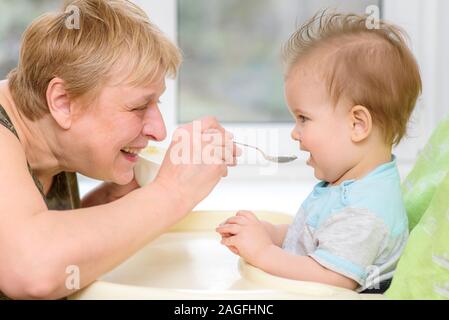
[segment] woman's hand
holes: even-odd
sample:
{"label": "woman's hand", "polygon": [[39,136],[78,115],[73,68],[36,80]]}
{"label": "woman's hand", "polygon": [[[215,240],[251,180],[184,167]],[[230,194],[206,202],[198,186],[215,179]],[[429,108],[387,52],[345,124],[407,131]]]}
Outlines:
{"label": "woman's hand", "polygon": [[83,198],[81,203],[81,207],[86,208],[104,204],[117,200],[128,194],[130,192],[139,188],[139,185],[134,178],[129,184],[125,185],[120,185],[110,182],[105,182],[100,185],[96,188],[91,191]]}
{"label": "woman's hand", "polygon": [[264,261],[263,256],[266,249],[274,245],[273,241],[264,224],[252,212],[246,211],[239,211],[235,216],[227,220],[215,230],[223,237],[221,243],[229,248],[233,252],[239,255],[249,263],[257,267]]}
{"label": "woman's hand", "polygon": [[165,188],[168,193],[179,199],[185,209],[189,211],[207,196],[213,189],[222,177],[227,176],[228,170],[228,166],[236,166],[236,158],[242,153],[232,141],[233,137],[230,133],[225,131],[220,125],[215,118],[208,117],[183,126],[177,129],[173,136],[173,140],[168,150],[157,177],[153,183],[157,184]]}

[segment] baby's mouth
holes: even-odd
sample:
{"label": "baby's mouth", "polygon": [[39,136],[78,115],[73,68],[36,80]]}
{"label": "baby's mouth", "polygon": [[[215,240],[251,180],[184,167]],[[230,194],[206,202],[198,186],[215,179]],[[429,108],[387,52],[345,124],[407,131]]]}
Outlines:
{"label": "baby's mouth", "polygon": [[307,165],[311,165],[311,164],[313,160],[311,153],[307,161]]}

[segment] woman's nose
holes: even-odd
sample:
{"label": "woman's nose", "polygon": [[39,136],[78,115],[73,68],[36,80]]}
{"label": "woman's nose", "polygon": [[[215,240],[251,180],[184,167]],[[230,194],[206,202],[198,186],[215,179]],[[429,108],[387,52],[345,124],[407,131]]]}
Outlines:
{"label": "woman's nose", "polygon": [[167,133],[165,124],[161,113],[158,106],[150,107],[146,113],[143,121],[143,125],[142,134],[150,140],[161,141],[165,140]]}

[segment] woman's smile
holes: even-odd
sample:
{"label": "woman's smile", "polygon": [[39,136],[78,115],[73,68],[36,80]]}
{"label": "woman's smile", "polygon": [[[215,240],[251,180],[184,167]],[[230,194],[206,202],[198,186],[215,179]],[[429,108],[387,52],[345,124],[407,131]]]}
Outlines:
{"label": "woman's smile", "polygon": [[133,163],[136,163],[138,159],[138,155],[136,154],[126,152],[122,150],[121,149],[121,153],[125,158],[125,159]]}
{"label": "woman's smile", "polygon": [[127,160],[133,163],[137,162],[138,158],[138,154],[140,153],[143,148],[138,148],[126,147],[120,150],[120,151],[125,158]]}

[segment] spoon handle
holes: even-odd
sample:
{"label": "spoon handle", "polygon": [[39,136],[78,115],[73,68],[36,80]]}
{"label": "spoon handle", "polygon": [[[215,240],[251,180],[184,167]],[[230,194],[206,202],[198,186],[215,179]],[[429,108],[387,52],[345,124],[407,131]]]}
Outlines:
{"label": "spoon handle", "polygon": [[288,163],[296,160],[298,158],[295,156],[279,156],[275,157],[267,155],[260,149],[257,147],[250,145],[234,141],[235,144],[251,148],[255,149],[261,153],[264,158],[268,161],[279,163]]}

